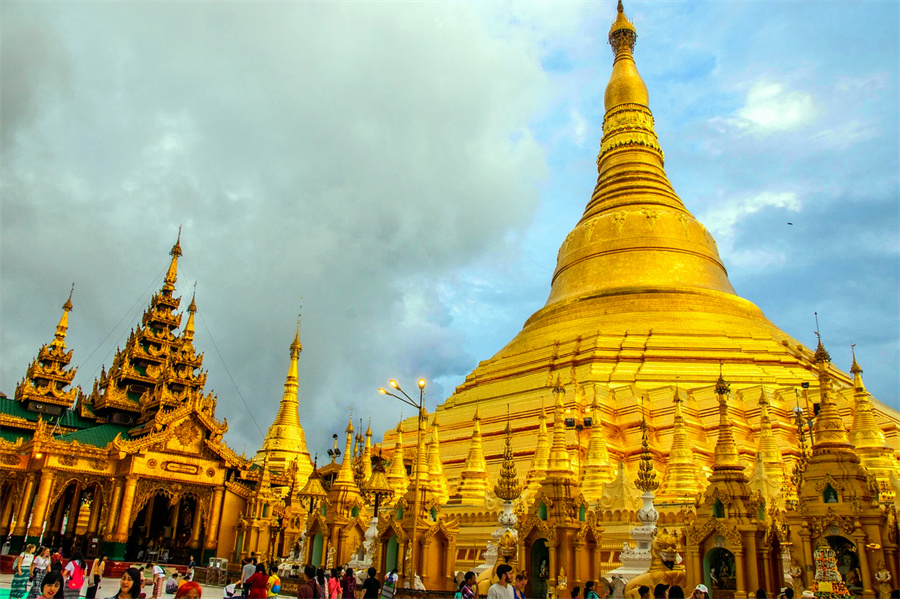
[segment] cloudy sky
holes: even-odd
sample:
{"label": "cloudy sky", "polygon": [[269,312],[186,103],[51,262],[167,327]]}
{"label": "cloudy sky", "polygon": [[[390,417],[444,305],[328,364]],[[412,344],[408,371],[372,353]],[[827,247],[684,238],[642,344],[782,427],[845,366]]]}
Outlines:
{"label": "cloudy sky", "polygon": [[[89,387],[158,289],[179,227],[183,226],[178,292],[189,296],[196,282],[199,311],[196,337],[234,449],[253,454],[277,409],[302,296],[301,410],[311,453],[324,453],[353,405],[355,415],[371,419],[377,437],[400,418],[402,404],[385,402],[375,391],[393,376],[412,389],[417,376],[426,376],[430,407],[443,400],[474,366],[499,350],[546,300],[558,246],[577,221],[593,189],[611,52],[605,39],[616,8],[609,2],[58,3],[2,3],[0,298],[0,389],[10,395],[41,344],[49,341],[72,282],[76,284],[68,341],[79,369],[76,382]],[[639,34],[635,60],[648,86],[669,176],[688,208],[713,231],[735,288],[799,342],[814,344],[814,310],[835,364],[848,370],[854,342],[871,393],[898,409],[900,251],[898,247],[898,53],[900,6],[897,2],[627,2]]]}

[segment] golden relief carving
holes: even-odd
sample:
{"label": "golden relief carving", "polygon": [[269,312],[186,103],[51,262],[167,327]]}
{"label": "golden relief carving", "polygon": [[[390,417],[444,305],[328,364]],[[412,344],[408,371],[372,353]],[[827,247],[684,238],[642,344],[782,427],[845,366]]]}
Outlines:
{"label": "golden relief carving", "polygon": [[835,526],[841,528],[845,533],[850,534],[855,530],[854,519],[849,517],[843,517],[835,513],[834,509],[829,507],[825,515],[820,517],[813,517],[808,529],[816,536],[820,535],[831,526]]}
{"label": "golden relief carving", "polygon": [[621,235],[628,212],[629,211],[623,210],[614,213],[613,216],[615,228],[618,235]]}
{"label": "golden relief carving", "polygon": [[76,466],[78,462],[78,459],[71,455],[61,455],[58,459],[61,464],[65,466],[72,467]]}
{"label": "golden relief carving", "polygon": [[183,474],[194,475],[198,474],[200,470],[200,467],[196,465],[170,461],[163,462],[162,468],[167,471]]}
{"label": "golden relief carving", "polygon": [[9,465],[18,465],[20,461],[19,456],[15,454],[3,454],[1,459],[2,463]]}

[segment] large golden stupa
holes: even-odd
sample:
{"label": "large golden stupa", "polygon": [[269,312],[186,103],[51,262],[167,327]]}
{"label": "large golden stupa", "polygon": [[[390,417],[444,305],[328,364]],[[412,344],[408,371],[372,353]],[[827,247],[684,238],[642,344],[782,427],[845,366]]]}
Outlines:
{"label": "large golden stupa", "polygon": [[[561,244],[546,304],[526,321],[520,333],[490,359],[482,362],[436,411],[441,424],[441,455],[450,493],[449,509],[473,520],[484,502],[459,481],[468,479],[467,457],[475,445],[484,453],[491,481],[497,480],[503,455],[507,412],[512,413],[513,448],[519,471],[529,473],[542,462],[539,433],[544,405],[552,412],[555,393],[563,393],[568,426],[566,443],[585,498],[602,501],[603,485],[616,478],[621,460],[628,478],[635,475],[641,451],[642,420],[646,425],[656,467],[664,481],[657,495],[657,503],[689,503],[705,487],[713,463],[719,416],[715,386],[721,372],[732,383],[729,410],[740,461],[750,475],[759,453],[769,476],[781,484],[800,455],[795,409],[812,419],[817,409],[819,379],[812,349],[778,329],[757,306],[735,293],[713,237],[675,192],[664,170],[664,154],[654,128],[647,87],[639,74],[633,54],[636,32],[620,4],[609,37],[615,59],[605,94],[605,114],[597,164],[598,180],[581,219]],[[878,476],[884,490],[890,489],[889,469],[900,475],[896,458],[900,445],[900,414],[874,399],[871,403],[875,426],[884,434],[877,443],[892,465]],[[854,398],[852,377],[828,364],[840,415],[851,429]],[[404,440],[414,439],[415,421],[403,422]],[[395,446],[398,431],[390,430],[383,445],[386,450]],[[473,419],[481,427],[477,439],[472,433]],[[851,366],[849,347],[843,360]]]}

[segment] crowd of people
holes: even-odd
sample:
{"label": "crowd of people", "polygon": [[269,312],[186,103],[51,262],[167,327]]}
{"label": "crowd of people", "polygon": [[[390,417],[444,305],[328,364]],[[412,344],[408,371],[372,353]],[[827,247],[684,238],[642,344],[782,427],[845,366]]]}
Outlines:
{"label": "crowd of people", "polygon": [[[353,569],[349,567],[326,569],[308,565],[302,569],[298,593],[299,599],[387,599],[391,599],[397,579],[397,569],[392,570],[385,578],[384,584],[378,579],[376,568],[367,569],[367,578],[359,586]],[[232,599],[240,591],[241,599],[265,599],[277,596],[281,587],[281,581],[276,566],[267,568],[254,557],[243,559],[239,586],[228,579],[223,594],[223,599]]]}
{"label": "crowd of people", "polygon": [[[84,590],[84,599],[97,599],[107,562],[107,556],[99,556],[88,565],[80,552],[76,550],[65,565],[60,551],[52,552],[49,547],[36,548],[34,544],[28,544],[12,563],[13,578],[10,588],[10,599],[80,599]],[[189,580],[190,576],[178,581],[177,572],[166,582],[164,570],[151,562],[140,568],[131,567],[126,569],[119,581],[119,588],[110,599],[147,599],[143,586],[152,586],[150,597],[160,599],[164,589],[178,599],[202,599],[202,590],[199,584]],[[144,577],[145,572],[150,574],[148,579]]]}

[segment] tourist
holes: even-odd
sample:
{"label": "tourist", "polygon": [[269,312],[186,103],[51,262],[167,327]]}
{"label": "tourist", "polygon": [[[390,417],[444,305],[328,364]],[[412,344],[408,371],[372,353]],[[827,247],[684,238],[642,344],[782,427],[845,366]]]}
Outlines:
{"label": "tourist", "polygon": [[489,589],[487,599],[513,599],[514,597],[511,583],[512,579],[512,567],[507,564],[502,564],[496,567],[496,574],[498,578],[498,582],[493,584]]}
{"label": "tourist", "polygon": [[201,599],[202,594],[202,590],[199,583],[182,579],[182,583],[179,587],[175,595],[175,599]]}
{"label": "tourist", "polygon": [[125,570],[120,580],[120,584],[119,589],[112,599],[138,599],[141,593],[142,579],[141,571],[131,566]]}
{"label": "tourist", "polygon": [[379,596],[379,592],[381,589],[381,585],[376,576],[377,572],[376,568],[370,567],[367,571],[368,578],[363,582],[362,589],[363,592],[362,599],[377,599]]}
{"label": "tourist", "polygon": [[82,555],[80,551],[75,551],[71,559],[66,566],[63,572],[65,590],[64,595],[65,599],[78,599],[80,595],[84,580],[85,575],[84,570],[85,566]]}
{"label": "tourist", "polygon": [[189,555],[189,561],[187,567],[187,571],[185,579],[189,581],[193,581],[194,571],[196,564],[193,555]]}
{"label": "tourist", "polygon": [[[638,592],[640,599],[650,599],[650,589],[647,585],[642,585],[638,587]],[[697,589],[701,587],[706,588],[702,585],[698,585]],[[697,599],[696,594],[696,588],[694,598]]]}
{"label": "tourist", "polygon": [[319,587],[319,592],[321,597],[325,597],[325,591],[327,583],[325,577],[325,570],[322,568],[317,568],[316,577],[316,581]]}
{"label": "tourist", "polygon": [[477,575],[472,571],[468,571],[465,575],[463,581],[461,582],[457,592],[459,599],[475,599],[477,596]]}
{"label": "tourist", "polygon": [[684,592],[682,588],[678,585],[673,585],[669,590],[669,599],[684,599]]}
{"label": "tourist", "polygon": [[62,555],[62,548],[60,547],[54,552],[52,554],[50,558],[51,560],[51,565],[57,562],[61,562],[63,558]]}
{"label": "tourist", "polygon": [[148,562],[145,569],[151,572],[151,578],[152,590],[151,597],[154,599],[159,599],[162,597],[165,580],[165,571],[161,566],[152,562]]}
{"label": "tourist", "polygon": [[580,586],[576,586],[571,590],[570,595],[571,599],[578,599],[580,596],[581,592],[581,588]]}
{"label": "tourist", "polygon": [[223,599],[231,599],[235,596],[236,592],[236,584],[231,580],[233,579],[228,578],[225,585],[223,589]]}
{"label": "tourist", "polygon": [[13,577],[10,590],[10,599],[20,599],[28,596],[28,584],[31,574],[31,569],[35,556],[35,544],[27,544],[21,554],[14,560],[13,567]]}
{"label": "tourist", "polygon": [[250,558],[245,558],[242,563],[243,563],[241,571],[241,594],[243,599],[247,599],[249,591],[249,585],[247,585],[247,581],[256,571],[255,565]]}
{"label": "tourist", "polygon": [[598,599],[598,595],[594,589],[595,581],[590,580],[585,583],[584,594],[585,599]]}
{"label": "tourist", "polygon": [[94,559],[91,566],[88,577],[88,587],[86,592],[85,599],[95,599],[97,591],[99,587],[106,564],[107,556],[103,555]]}
{"label": "tourist", "polygon": [[525,599],[525,595],[524,591],[528,581],[527,576],[524,572],[521,572],[516,575],[515,579],[514,588],[514,595],[515,599]]}
{"label": "tourist", "polygon": [[47,547],[40,547],[37,551],[30,567],[30,576],[33,581],[28,597],[30,599],[35,599],[42,594],[42,580],[47,573],[50,563],[50,549]]}
{"label": "tourist", "polygon": [[267,583],[267,597],[276,597],[280,593],[281,587],[281,580],[277,573],[277,569],[274,565],[269,568],[269,575]]}
{"label": "tourist", "polygon": [[653,593],[654,599],[668,599],[669,585],[658,583],[654,588]]}
{"label": "tourist", "polygon": [[325,596],[329,599],[340,599],[342,594],[341,583],[341,574],[339,569],[335,568],[330,570],[331,576],[327,582],[327,587],[325,590]]}
{"label": "tourist", "polygon": [[342,599],[356,599],[356,580],[353,574],[352,568],[347,567],[341,580]]}
{"label": "tourist", "polygon": [[306,565],[304,568],[305,583],[301,584],[298,590],[298,599],[318,599],[322,597],[319,593],[318,583],[315,579],[316,571],[316,567],[311,565]]}
{"label": "tourist", "polygon": [[248,599],[265,599],[267,596],[267,590],[268,578],[264,565],[261,563],[256,565],[254,574],[249,577],[244,584],[247,589]]}
{"label": "tourist", "polygon": [[57,593],[63,587],[63,578],[59,572],[46,572],[41,581],[39,591],[41,599],[54,599]]}
{"label": "tourist", "polygon": [[[708,588],[703,584],[698,584],[693,591],[692,595],[692,599],[709,599],[709,595]],[[793,599],[793,592],[791,592],[791,597],[788,599]]]}

